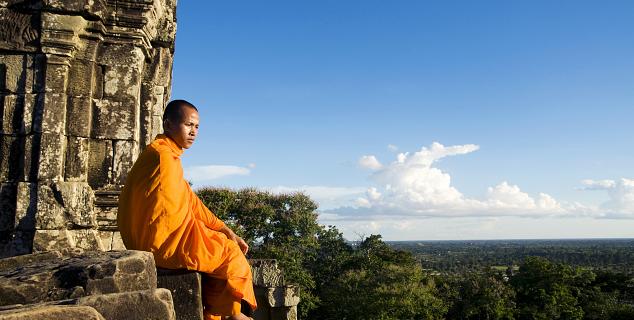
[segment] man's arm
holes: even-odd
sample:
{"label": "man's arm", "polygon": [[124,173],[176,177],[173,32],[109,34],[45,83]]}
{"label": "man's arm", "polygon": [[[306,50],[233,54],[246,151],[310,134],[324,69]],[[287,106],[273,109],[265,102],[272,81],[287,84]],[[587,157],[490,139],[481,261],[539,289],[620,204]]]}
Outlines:
{"label": "man's arm", "polygon": [[217,231],[224,233],[227,237],[227,238],[236,242],[239,246],[242,252],[245,254],[248,252],[249,247],[247,243],[240,237],[235,234],[230,228],[225,225],[219,230]]}

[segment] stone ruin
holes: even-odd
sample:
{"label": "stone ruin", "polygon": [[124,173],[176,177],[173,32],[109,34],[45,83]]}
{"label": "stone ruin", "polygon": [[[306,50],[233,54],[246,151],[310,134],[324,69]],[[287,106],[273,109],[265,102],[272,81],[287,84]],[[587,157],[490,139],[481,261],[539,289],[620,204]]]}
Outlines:
{"label": "stone ruin", "polygon": [[[0,286],[0,319],[201,319],[200,311],[184,312],[185,304],[199,293],[200,275],[194,272],[157,274],[151,254],[125,250],[116,226],[118,196],[127,174],[140,152],[162,129],[162,112],[170,96],[176,25],[176,0],[0,0],[0,103],[1,111],[0,154],[0,259]],[[299,294],[295,286],[286,285],[274,261],[253,261],[254,281],[259,307],[254,319],[296,319]],[[142,303],[162,314],[144,313]],[[137,313],[131,312],[133,305],[141,309]],[[157,289],[157,278],[159,285],[170,289]]]}
{"label": "stone ruin", "polygon": [[100,250],[124,249],[116,233],[116,210],[118,193],[128,172],[142,148],[161,131],[161,116],[165,103],[169,98],[176,26],[174,0],[0,0],[0,102],[2,106],[2,126],[0,152],[0,193],[2,207],[0,213],[0,255],[9,256],[66,247]]}

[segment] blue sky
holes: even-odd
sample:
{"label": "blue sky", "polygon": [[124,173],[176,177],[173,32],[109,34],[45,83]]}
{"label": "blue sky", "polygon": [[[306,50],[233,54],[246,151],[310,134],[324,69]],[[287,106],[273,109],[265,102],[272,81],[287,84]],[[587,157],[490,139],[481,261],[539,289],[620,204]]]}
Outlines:
{"label": "blue sky", "polygon": [[201,110],[200,139],[183,155],[183,164],[195,187],[212,185],[238,188],[252,186],[276,192],[303,190],[320,203],[321,223],[337,225],[348,238],[380,232],[387,240],[529,238],[634,237],[634,103],[634,2],[624,1],[365,1],[229,1],[179,2],[172,97],[190,100]]}

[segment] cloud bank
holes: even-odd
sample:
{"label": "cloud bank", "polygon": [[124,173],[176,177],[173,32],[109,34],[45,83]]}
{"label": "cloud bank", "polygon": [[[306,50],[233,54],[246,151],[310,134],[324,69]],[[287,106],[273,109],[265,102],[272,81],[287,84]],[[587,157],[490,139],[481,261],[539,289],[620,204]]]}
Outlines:
{"label": "cloud bank", "polygon": [[249,167],[242,167],[230,165],[216,165],[194,166],[184,168],[184,175],[187,180],[197,183],[199,182],[215,180],[226,177],[238,175],[239,176],[249,175],[251,171],[255,166],[254,164],[250,164]]}
{"label": "cloud bank", "polygon": [[391,219],[397,217],[410,218],[453,218],[486,217],[560,218],[575,217],[600,218],[634,218],[634,180],[627,179],[594,181],[590,180],[583,180],[584,190],[605,190],[611,199],[599,206],[589,206],[574,202],[559,201],[545,192],[532,195],[525,192],[517,185],[504,181],[488,188],[483,198],[471,198],[466,196],[452,185],[450,175],[435,166],[439,160],[448,157],[468,154],[478,150],[480,146],[473,144],[446,146],[435,142],[428,147],[424,147],[413,153],[398,153],[394,161],[388,164],[382,164],[375,155],[363,155],[358,162],[359,166],[373,171],[369,178],[373,186],[368,186],[363,195],[357,197],[353,204],[324,211],[327,220],[370,220]]}

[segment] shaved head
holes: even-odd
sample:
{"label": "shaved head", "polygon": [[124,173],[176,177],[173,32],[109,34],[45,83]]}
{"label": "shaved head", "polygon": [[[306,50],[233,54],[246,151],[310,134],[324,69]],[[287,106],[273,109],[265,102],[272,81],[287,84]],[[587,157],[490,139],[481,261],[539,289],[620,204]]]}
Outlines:
{"label": "shaved head", "polygon": [[174,123],[179,122],[182,118],[182,110],[186,108],[191,108],[198,112],[196,107],[188,101],[184,100],[173,100],[169,102],[164,111],[163,117],[163,121],[169,121]]}

